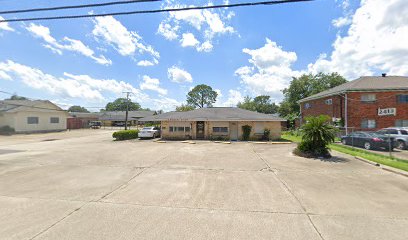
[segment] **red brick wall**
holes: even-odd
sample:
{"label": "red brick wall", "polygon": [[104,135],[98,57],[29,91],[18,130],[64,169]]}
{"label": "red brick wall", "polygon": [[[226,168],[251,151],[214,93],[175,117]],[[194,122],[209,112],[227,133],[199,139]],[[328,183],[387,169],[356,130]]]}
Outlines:
{"label": "red brick wall", "polygon": [[[376,129],[379,129],[387,127],[395,126],[395,120],[408,120],[408,103],[397,103],[397,99],[396,95],[401,94],[408,94],[408,90],[404,92],[355,92],[347,94],[348,102],[348,127],[356,127],[356,129],[367,130],[373,130],[371,129],[361,129],[361,121],[364,119],[372,119],[376,120]],[[396,116],[378,116],[378,108],[396,108]],[[376,101],[371,103],[367,103],[361,102],[361,94],[371,94],[376,94]]]}
{"label": "red brick wall", "polygon": [[[319,99],[309,101],[301,104],[302,119],[304,119],[304,117],[310,116],[327,115],[332,118],[334,117],[339,118],[340,118],[345,115],[344,114],[344,102],[342,97],[340,96],[329,96],[331,97],[327,97]],[[332,99],[332,104],[330,105],[326,104],[324,100],[331,99]],[[311,108],[305,109],[305,103],[307,103],[311,104]]]}
{"label": "red brick wall", "polygon": [[[395,97],[399,94],[408,94],[408,91],[395,91],[393,92],[355,92],[347,93],[348,105],[347,113],[348,117],[348,127],[353,127],[357,130],[364,130],[368,131],[375,130],[387,127],[395,126],[395,120],[408,120],[408,103],[397,103],[397,98]],[[311,108],[307,109],[304,108],[306,102],[302,103],[301,102],[302,120],[307,116],[328,115],[331,117],[344,118],[344,97],[338,96],[333,96],[309,101],[307,102],[311,104]],[[396,108],[396,116],[378,116],[378,108]],[[376,129],[361,129],[361,123],[363,119],[376,120]],[[361,102],[361,94],[376,94],[376,102],[368,103]],[[333,104],[329,105],[325,104],[325,99],[333,98]]]}

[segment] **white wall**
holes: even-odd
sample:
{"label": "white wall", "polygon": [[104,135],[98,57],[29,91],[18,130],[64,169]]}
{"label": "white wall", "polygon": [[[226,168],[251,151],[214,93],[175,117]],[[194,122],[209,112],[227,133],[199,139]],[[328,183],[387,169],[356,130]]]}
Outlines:
{"label": "white wall", "polygon": [[[67,116],[65,112],[33,112],[35,111],[30,112],[17,112],[15,119],[15,128],[14,126],[16,132],[29,132],[44,131],[48,131],[65,130],[67,126]],[[29,117],[38,117],[39,121],[38,124],[28,124],[27,119]],[[59,123],[50,123],[50,117],[59,117]]]}

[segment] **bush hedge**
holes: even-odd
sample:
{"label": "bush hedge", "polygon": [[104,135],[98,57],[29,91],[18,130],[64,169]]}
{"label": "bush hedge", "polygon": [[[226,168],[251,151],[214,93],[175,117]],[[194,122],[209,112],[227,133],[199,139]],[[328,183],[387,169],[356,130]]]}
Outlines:
{"label": "bush hedge", "polygon": [[252,127],[248,125],[243,125],[245,126],[242,126],[243,135],[242,136],[243,140],[246,141],[250,140],[250,135]]}
{"label": "bush hedge", "polygon": [[138,135],[139,131],[137,130],[122,130],[120,131],[114,132],[112,135],[113,138],[118,141],[125,140],[134,139],[138,138]]}
{"label": "bush hedge", "polygon": [[15,129],[9,126],[4,126],[0,127],[0,134],[3,135],[10,135],[15,132]]}

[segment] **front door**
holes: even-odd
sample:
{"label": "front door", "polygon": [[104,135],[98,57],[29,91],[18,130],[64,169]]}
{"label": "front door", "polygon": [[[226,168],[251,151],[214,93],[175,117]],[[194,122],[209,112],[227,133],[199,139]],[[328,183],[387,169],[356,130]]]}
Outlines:
{"label": "front door", "polygon": [[234,141],[238,140],[238,123],[236,122],[230,122],[230,139]]}
{"label": "front door", "polygon": [[196,125],[196,138],[199,139],[204,139],[205,133],[204,135],[205,131],[205,125],[203,121],[198,121]]}

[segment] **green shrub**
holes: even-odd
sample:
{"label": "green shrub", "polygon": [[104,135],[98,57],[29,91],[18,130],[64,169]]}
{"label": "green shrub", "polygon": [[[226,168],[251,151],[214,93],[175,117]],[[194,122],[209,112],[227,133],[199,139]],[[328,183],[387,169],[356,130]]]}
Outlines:
{"label": "green shrub", "polygon": [[310,117],[306,118],[306,123],[301,127],[302,135],[302,141],[298,145],[297,150],[305,154],[307,154],[313,157],[330,157],[329,148],[330,143],[334,142],[335,139],[336,129],[329,123],[330,117],[323,115],[316,117]]}
{"label": "green shrub", "polygon": [[15,129],[11,127],[6,125],[7,126],[4,126],[0,127],[0,134],[4,135],[8,135],[14,133],[15,131]]}
{"label": "green shrub", "polygon": [[271,133],[270,129],[265,128],[264,131],[264,133],[262,139],[268,141],[270,140],[270,133]]}
{"label": "green shrub", "polygon": [[248,125],[246,125],[242,126],[242,128],[243,133],[242,137],[244,141],[248,141],[249,139],[252,127]]}
{"label": "green shrub", "polygon": [[118,141],[123,140],[134,139],[138,138],[138,135],[139,131],[137,130],[122,130],[120,131],[114,132],[112,135],[113,138]]}

